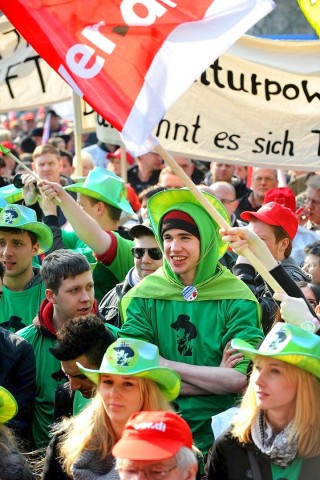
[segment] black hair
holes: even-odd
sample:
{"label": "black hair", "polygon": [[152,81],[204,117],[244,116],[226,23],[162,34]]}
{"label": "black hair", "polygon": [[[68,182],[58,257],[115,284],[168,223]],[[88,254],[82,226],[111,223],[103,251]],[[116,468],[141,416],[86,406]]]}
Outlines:
{"label": "black hair", "polygon": [[3,278],[5,274],[6,269],[5,265],[3,261],[0,261],[0,278],[3,283]]}
{"label": "black hair", "polygon": [[59,152],[60,157],[66,157],[67,160],[71,167],[72,165],[73,167],[73,157],[71,153],[68,150],[64,149],[60,149]]}
{"label": "black hair", "polygon": [[69,319],[57,333],[57,343],[55,347],[49,348],[54,357],[61,361],[73,360],[82,355],[86,356],[91,364],[99,368],[103,357],[103,356],[109,346],[114,342],[114,338],[111,332],[105,325],[102,319],[93,314],[89,314],[85,316],[76,317]]}
{"label": "black hair", "polygon": [[307,255],[311,254],[312,255],[316,255],[314,256],[320,257],[320,241],[315,241],[314,243],[306,245],[304,249],[304,251],[306,254]]}
{"label": "black hair", "polygon": [[51,289],[56,295],[63,280],[69,277],[74,277],[90,270],[90,264],[84,255],[67,249],[59,249],[47,255],[42,262],[41,275],[46,288]]}
{"label": "black hair", "polygon": [[27,233],[31,241],[32,245],[36,244],[38,241],[38,239],[35,233],[28,230],[22,229],[23,228],[5,227],[1,226],[0,228],[0,232],[3,232],[13,234],[18,234],[20,235],[24,233]]}
{"label": "black hair", "polygon": [[320,303],[320,287],[317,285],[313,283],[310,283],[306,281],[298,281],[297,284],[300,288],[304,288],[307,287],[311,289],[315,297],[318,304]]}

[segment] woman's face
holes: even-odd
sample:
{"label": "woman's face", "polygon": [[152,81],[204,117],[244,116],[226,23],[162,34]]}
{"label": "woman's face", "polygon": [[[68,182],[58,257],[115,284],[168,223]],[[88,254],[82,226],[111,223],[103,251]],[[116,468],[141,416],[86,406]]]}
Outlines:
{"label": "woman's face", "polygon": [[98,389],[103,400],[105,410],[113,426],[118,425],[123,426],[130,416],[132,414],[142,409],[142,399],[140,381],[138,378],[130,376],[110,375],[106,375],[102,374],[100,378],[100,383]]}
{"label": "woman's face", "polygon": [[318,304],[316,297],[311,288],[307,286],[303,287],[300,287],[304,295],[308,302],[314,310],[315,310]]}
{"label": "woman's face", "polygon": [[286,366],[284,362],[271,358],[262,357],[257,357],[254,363],[254,369],[252,373],[252,379],[258,408],[265,411],[268,419],[272,426],[283,428],[291,421],[294,416],[295,410],[297,387],[296,383],[290,380],[286,371]]}

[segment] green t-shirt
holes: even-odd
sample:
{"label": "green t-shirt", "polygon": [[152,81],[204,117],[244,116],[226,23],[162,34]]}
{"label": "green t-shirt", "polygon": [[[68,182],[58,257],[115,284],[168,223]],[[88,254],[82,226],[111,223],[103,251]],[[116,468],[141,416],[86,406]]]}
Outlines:
{"label": "green t-shirt", "polygon": [[272,476],[273,480],[281,480],[285,479],[292,480],[298,480],[302,468],[303,460],[298,458],[297,458],[287,467],[283,468],[272,463],[271,464]]}
{"label": "green t-shirt", "polygon": [[[236,299],[205,301],[200,302],[170,301],[159,299],[132,298],[126,311],[127,317],[119,333],[121,337],[139,338],[154,344],[158,346],[160,355],[169,360],[195,365],[219,367],[224,347],[228,341],[234,338],[241,338],[255,345],[263,336],[262,332],[259,327],[259,318],[257,306],[254,302],[248,300]],[[205,454],[214,441],[211,426],[211,417],[233,406],[237,397],[232,394],[220,395],[212,394],[208,395],[180,396],[176,401],[182,416],[189,423],[197,447]],[[245,360],[240,363],[234,368],[245,375],[249,361]]]}
{"label": "green t-shirt", "polygon": [[62,374],[60,362],[50,353],[49,348],[55,346],[56,342],[56,338],[52,336],[46,336],[40,333],[41,332],[32,325],[16,333],[27,341],[33,346],[36,360],[36,395],[33,426],[33,436],[37,449],[46,446],[50,440],[50,427],[53,423],[54,401],[55,391],[58,385],[64,383],[65,379]]}
{"label": "green t-shirt", "polygon": [[95,287],[95,297],[99,303],[106,293],[107,293],[118,283],[123,281],[130,268],[132,268],[134,264],[133,257],[131,250],[134,244],[133,241],[127,240],[123,238],[117,233],[113,232],[117,238],[117,253],[112,263],[107,266],[97,261],[93,253],[92,249],[79,239],[73,231],[68,231],[62,230],[62,238],[65,248],[84,254],[90,263],[94,266],[93,271],[93,276]]}
{"label": "green t-shirt", "polygon": [[14,332],[16,332],[21,329],[32,324],[33,319],[37,316],[40,305],[45,296],[45,287],[42,281],[27,289],[22,291],[15,292],[3,286],[3,293],[0,305],[0,323],[2,327]]}

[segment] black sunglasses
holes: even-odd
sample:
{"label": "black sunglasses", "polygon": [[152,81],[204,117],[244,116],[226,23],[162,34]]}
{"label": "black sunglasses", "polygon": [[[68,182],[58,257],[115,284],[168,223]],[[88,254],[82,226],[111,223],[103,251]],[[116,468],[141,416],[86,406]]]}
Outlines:
{"label": "black sunglasses", "polygon": [[132,251],[134,257],[138,259],[142,259],[146,251],[147,251],[150,258],[154,260],[160,260],[162,257],[162,253],[160,249],[158,248],[138,248],[134,247],[130,250]]}

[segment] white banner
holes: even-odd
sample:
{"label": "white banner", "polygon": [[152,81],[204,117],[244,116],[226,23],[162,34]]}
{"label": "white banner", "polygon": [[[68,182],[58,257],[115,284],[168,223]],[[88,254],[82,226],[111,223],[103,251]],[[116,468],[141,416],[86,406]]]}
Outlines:
{"label": "white banner", "polygon": [[70,86],[65,83],[55,72],[34,50],[21,36],[4,15],[0,19],[0,43],[1,47],[0,64],[0,112],[6,112],[14,110],[25,110],[32,109],[39,106],[44,106],[66,100],[71,99],[72,93]]}
{"label": "white banner", "polygon": [[[244,36],[213,64],[204,73],[175,104],[167,113],[155,132],[161,143],[169,152],[183,154],[195,159],[222,161],[246,165],[267,166],[274,168],[293,168],[297,170],[320,170],[320,41],[277,41]],[[107,142],[114,138],[114,130],[100,119],[98,123],[98,138]]]}

